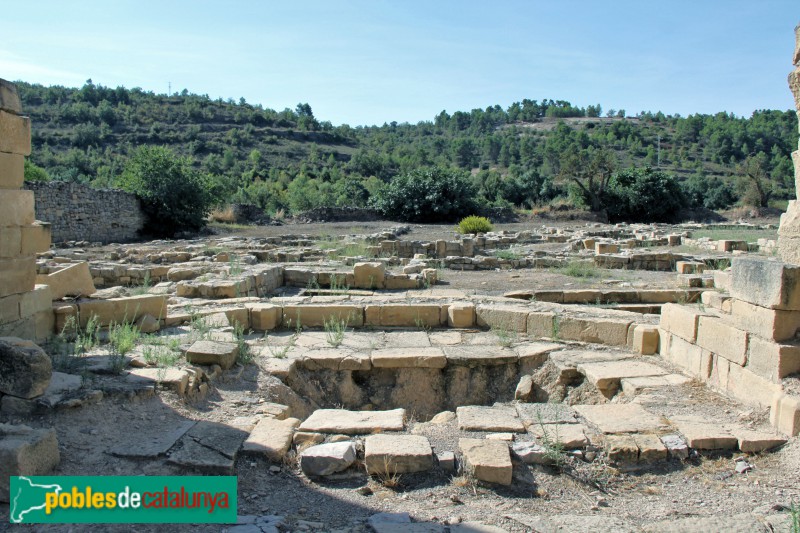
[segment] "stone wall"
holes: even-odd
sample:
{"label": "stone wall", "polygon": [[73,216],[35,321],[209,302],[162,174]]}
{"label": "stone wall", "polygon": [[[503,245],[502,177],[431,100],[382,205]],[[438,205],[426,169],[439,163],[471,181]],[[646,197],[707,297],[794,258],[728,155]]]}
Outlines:
{"label": "stone wall", "polygon": [[25,182],[25,188],[34,192],[36,217],[41,220],[51,223],[53,242],[80,241],[103,242],[129,242],[138,238],[138,231],[143,227],[145,220],[139,201],[133,194],[119,190],[95,189],[83,184],[64,182]]}
{"label": "stone wall", "polygon": [[[798,150],[791,154],[794,165],[797,200],[790,201],[786,213],[782,214],[779,231],[778,250],[781,257],[786,263],[800,264],[800,142],[798,142]],[[798,115],[800,119],[800,24],[795,28],[796,44],[793,60],[795,68],[790,74],[788,80],[790,89],[793,94]]]}

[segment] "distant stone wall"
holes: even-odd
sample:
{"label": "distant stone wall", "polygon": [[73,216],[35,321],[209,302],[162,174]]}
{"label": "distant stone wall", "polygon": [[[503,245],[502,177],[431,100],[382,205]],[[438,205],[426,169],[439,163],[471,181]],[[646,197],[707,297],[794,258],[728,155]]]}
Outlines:
{"label": "distant stone wall", "polygon": [[36,219],[52,224],[52,241],[56,243],[68,241],[113,242],[129,242],[138,238],[138,232],[146,221],[139,202],[135,195],[120,190],[94,189],[86,185],[67,182],[26,182],[23,188],[34,191]]}

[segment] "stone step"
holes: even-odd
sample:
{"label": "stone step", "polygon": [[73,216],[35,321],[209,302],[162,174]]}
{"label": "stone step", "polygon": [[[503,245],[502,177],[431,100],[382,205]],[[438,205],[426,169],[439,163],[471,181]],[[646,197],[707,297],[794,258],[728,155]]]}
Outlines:
{"label": "stone step", "polygon": [[398,474],[426,471],[433,467],[433,455],[431,445],[426,437],[415,435],[399,435],[379,434],[368,436],[365,440],[365,462],[368,473],[391,476]]}
{"label": "stone step", "polygon": [[607,398],[613,397],[620,388],[620,380],[624,378],[661,376],[669,373],[665,370],[654,364],[636,360],[585,362],[577,364],[577,370],[582,374]]}
{"label": "stone step", "polygon": [[477,479],[482,481],[504,485],[511,485],[512,479],[512,465],[510,452],[508,444],[504,441],[468,438],[460,438],[459,443],[459,448],[464,458],[466,470]]}
{"label": "stone step", "polygon": [[459,429],[463,431],[487,431],[498,432],[496,431],[523,433],[525,432],[525,426],[520,418],[515,408],[506,406],[495,406],[491,407],[481,406],[462,406],[457,408],[456,413],[458,420]]}
{"label": "stone step", "polygon": [[299,426],[300,421],[294,418],[280,420],[270,417],[264,417],[259,420],[242,446],[242,452],[254,454],[263,454],[268,460],[276,462],[282,460],[292,445],[294,430]]}
{"label": "stone step", "polygon": [[315,411],[304,421],[299,426],[300,431],[311,432],[352,435],[367,434],[388,431],[402,431],[405,427],[405,409],[400,408],[386,411],[351,411],[339,409],[319,409]]}
{"label": "stone step", "polygon": [[651,413],[638,404],[603,404],[601,405],[580,405],[574,406],[577,412],[603,433],[608,434],[633,433],[653,433],[663,428],[667,425],[657,416]]}

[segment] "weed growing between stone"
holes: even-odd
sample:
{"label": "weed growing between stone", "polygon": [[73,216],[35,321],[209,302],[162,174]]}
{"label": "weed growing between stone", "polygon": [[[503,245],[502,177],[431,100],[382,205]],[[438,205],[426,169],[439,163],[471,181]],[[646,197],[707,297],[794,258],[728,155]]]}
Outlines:
{"label": "weed growing between stone", "polygon": [[142,295],[147,294],[152,286],[152,280],[151,275],[149,270],[147,270],[144,275],[142,283],[140,286],[134,288],[131,292],[132,295]]}
{"label": "weed growing between stone", "polygon": [[372,474],[382,486],[389,489],[398,489],[401,485],[401,475],[397,473],[389,458],[385,457],[383,461],[383,465],[380,471]]}
{"label": "weed growing between stone", "polygon": [[108,337],[112,352],[110,356],[111,368],[113,373],[118,374],[122,372],[126,365],[126,354],[130,352],[135,346],[141,335],[139,329],[132,323],[125,321],[119,324],[111,322],[108,332]]}
{"label": "weed growing between stone", "polygon": [[352,315],[349,315],[343,319],[332,314],[328,319],[324,320],[323,326],[325,333],[325,338],[329,345],[335,348],[341,345]]}
{"label": "weed growing between stone", "polygon": [[790,533],[800,533],[800,505],[792,501],[791,505],[788,511],[790,515],[791,519],[790,524]]}
{"label": "weed growing between stone", "polygon": [[246,343],[244,328],[242,324],[237,321],[234,327],[234,333],[238,350],[237,362],[243,366],[252,363],[254,359],[254,356],[247,341]]}
{"label": "weed growing between stone", "polygon": [[566,266],[561,269],[564,275],[579,278],[595,278],[600,277],[600,271],[594,264],[587,261],[570,261]]}
{"label": "weed growing between stone", "polygon": [[506,348],[510,347],[517,341],[518,335],[516,331],[508,328],[506,323],[502,323],[491,327],[491,331],[497,336],[499,345]]}

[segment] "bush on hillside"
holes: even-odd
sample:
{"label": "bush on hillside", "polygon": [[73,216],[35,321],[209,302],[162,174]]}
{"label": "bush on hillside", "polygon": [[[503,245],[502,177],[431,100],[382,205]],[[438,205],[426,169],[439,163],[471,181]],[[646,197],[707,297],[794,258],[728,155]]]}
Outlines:
{"label": "bush on hillside", "polygon": [[489,218],[472,215],[467,217],[466,217],[459,222],[457,227],[457,231],[462,234],[473,234],[491,232],[493,228]]}
{"label": "bush on hillside", "polygon": [[632,168],[614,173],[610,180],[608,188],[604,195],[603,204],[611,222],[623,221],[632,222],[668,222],[673,220],[681,208],[685,207],[687,203],[675,178],[662,171],[646,167],[644,168]]}
{"label": "bush on hillside", "polygon": [[118,180],[118,185],[124,189],[135,194],[140,198],[143,210],[148,219],[144,229],[147,233],[157,236],[172,236],[179,232],[200,230],[205,224],[205,220],[214,202],[213,184],[211,179],[193,168],[189,158],[179,157],[167,147],[143,146],[136,151]]}
{"label": "bush on hillside", "polygon": [[370,199],[370,205],[388,219],[412,222],[446,222],[455,220],[477,210],[476,196],[477,192],[467,174],[457,170],[437,167],[429,169],[419,169],[396,177],[384,188],[378,191],[377,195]]}

